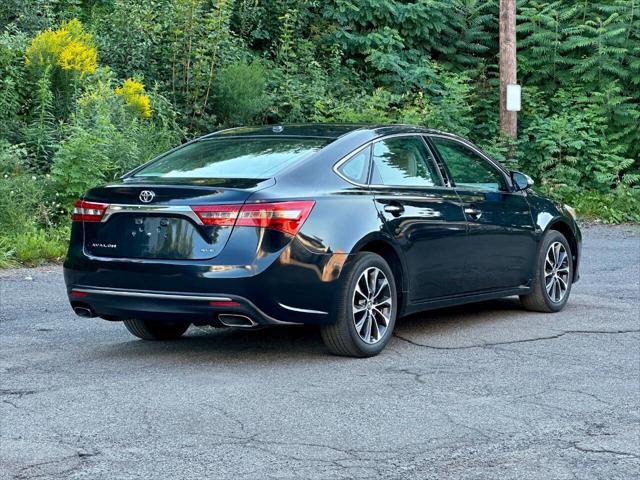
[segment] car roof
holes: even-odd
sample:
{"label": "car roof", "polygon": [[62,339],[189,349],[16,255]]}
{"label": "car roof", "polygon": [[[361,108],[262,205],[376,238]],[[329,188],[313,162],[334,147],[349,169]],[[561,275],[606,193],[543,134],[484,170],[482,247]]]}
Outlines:
{"label": "car roof", "polygon": [[293,137],[322,138],[334,140],[356,131],[377,136],[406,133],[444,133],[439,131],[418,126],[397,124],[391,125],[359,124],[320,123],[316,124],[292,124],[229,128],[211,133],[200,138],[262,137],[277,137]]}

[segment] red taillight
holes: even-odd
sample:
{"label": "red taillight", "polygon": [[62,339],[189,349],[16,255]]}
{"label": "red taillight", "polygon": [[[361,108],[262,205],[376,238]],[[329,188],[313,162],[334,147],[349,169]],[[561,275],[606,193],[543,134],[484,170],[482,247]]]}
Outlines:
{"label": "red taillight", "polygon": [[89,202],[82,200],[76,200],[74,208],[72,218],[73,221],[95,222],[100,222],[102,219],[109,205],[107,204],[93,202]]}
{"label": "red taillight", "polygon": [[293,235],[297,233],[311,211],[315,203],[314,201],[288,201],[284,202],[262,203],[252,203],[241,205],[192,206],[193,210],[205,225],[232,226],[247,226],[272,229]]}
{"label": "red taillight", "polygon": [[74,290],[72,290],[70,294],[71,297],[77,297],[75,298],[81,297],[85,297],[89,295],[88,293]]}
{"label": "red taillight", "polygon": [[234,226],[242,205],[214,205],[212,206],[192,206],[191,208],[205,225],[230,226]]}
{"label": "red taillight", "polygon": [[310,213],[315,203],[314,201],[292,201],[290,202],[262,203],[248,204],[244,205],[237,220],[236,225],[241,226],[249,226],[273,229],[281,231],[292,235],[296,234]]}

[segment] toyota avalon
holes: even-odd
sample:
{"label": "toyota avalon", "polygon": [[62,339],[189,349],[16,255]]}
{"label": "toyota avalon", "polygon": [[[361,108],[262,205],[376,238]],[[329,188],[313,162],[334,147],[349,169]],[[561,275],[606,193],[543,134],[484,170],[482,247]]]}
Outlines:
{"label": "toyota avalon", "polygon": [[521,173],[508,171],[473,144],[453,134],[413,126],[293,125],[223,130],[191,141],[133,170],[114,183],[92,189],[75,203],[69,250],[63,268],[70,304],[78,315],[122,322],[133,335],[148,340],[178,339],[192,325],[244,328],[272,325],[316,324],[329,350],[334,354],[362,357],[378,354],[389,341],[398,318],[418,311],[517,295],[525,309],[555,313],[565,306],[578,273],[582,237],[571,208],[554,202],[534,191],[532,179]]}

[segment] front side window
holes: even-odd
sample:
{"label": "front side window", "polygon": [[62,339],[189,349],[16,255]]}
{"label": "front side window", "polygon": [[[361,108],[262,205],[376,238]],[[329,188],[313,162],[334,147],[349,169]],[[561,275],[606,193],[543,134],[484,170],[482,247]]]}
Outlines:
{"label": "front side window", "polygon": [[231,178],[264,179],[271,177],[288,166],[318,151],[331,140],[303,138],[239,138],[237,139],[213,139],[194,142],[172,152],[151,163],[134,174],[134,177],[190,178]]}
{"label": "front side window", "polygon": [[373,146],[373,175],[371,183],[381,185],[423,187],[441,186],[442,182],[432,157],[423,140],[418,137],[398,137],[376,142]]}
{"label": "front side window", "polygon": [[448,168],[456,187],[469,188],[476,190],[497,191],[507,191],[507,186],[504,177],[496,168],[479,155],[472,150],[460,143],[452,140],[438,137],[430,137],[432,141]]}

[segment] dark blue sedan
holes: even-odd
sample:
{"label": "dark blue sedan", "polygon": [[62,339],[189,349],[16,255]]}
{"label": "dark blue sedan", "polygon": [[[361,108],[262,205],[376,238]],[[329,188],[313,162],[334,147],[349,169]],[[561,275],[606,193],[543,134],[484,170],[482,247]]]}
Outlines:
{"label": "dark blue sedan", "polygon": [[441,307],[517,295],[526,309],[555,313],[564,307],[577,278],[582,238],[571,207],[559,205],[535,192],[528,176],[506,170],[471,143],[455,135],[412,126],[305,125],[229,129],[211,134],[176,148],[125,175],[119,182],[90,190],[75,205],[70,245],[64,270],[70,303],[77,315],[123,322],[131,333],[146,340],[168,340],[180,337],[191,324],[250,329],[261,325],[318,324],[327,347],[335,354],[363,357],[378,354],[390,340],[398,316]]}

